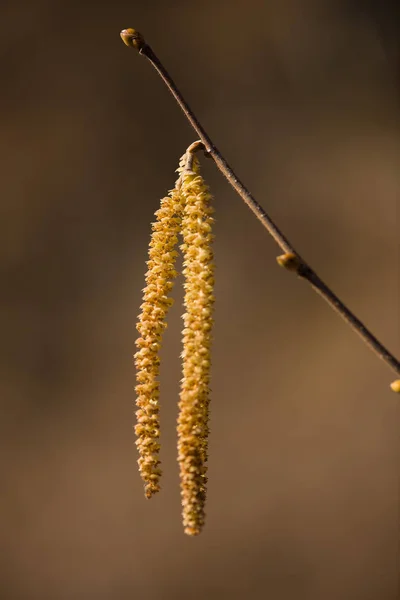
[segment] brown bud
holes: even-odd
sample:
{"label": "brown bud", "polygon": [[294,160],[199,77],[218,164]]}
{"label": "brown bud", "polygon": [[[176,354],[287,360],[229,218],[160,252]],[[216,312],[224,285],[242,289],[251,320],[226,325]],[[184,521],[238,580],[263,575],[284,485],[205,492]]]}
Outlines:
{"label": "brown bud", "polygon": [[123,42],[128,46],[136,48],[140,52],[145,45],[145,42],[143,37],[139,32],[132,28],[123,29],[120,33],[120,36]]}

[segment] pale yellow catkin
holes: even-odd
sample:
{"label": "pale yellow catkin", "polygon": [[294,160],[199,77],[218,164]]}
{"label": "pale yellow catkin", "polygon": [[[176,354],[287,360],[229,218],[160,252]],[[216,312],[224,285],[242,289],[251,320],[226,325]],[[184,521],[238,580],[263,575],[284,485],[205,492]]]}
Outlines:
{"label": "pale yellow catkin", "polygon": [[199,174],[199,164],[197,158],[193,157],[192,170],[182,172],[180,193],[183,201],[182,233],[183,243],[181,247],[184,257],[185,294],[184,301],[185,307],[183,337],[183,376],[180,395],[178,425],[178,459],[180,466],[181,493],[184,530],[189,535],[198,535],[204,524],[205,513],[207,458],[209,428],[208,424],[210,369],[210,355],[213,303],[214,271],[211,228],[214,221],[212,217],[213,210],[210,204],[211,196],[203,179]]}
{"label": "pale yellow catkin", "polygon": [[[163,333],[166,326],[165,317],[173,301],[168,295],[173,286],[173,281],[177,275],[175,268],[177,254],[178,235],[181,229],[182,213],[182,203],[181,196],[176,186],[161,202],[160,208],[156,213],[157,220],[152,226],[152,233],[149,250],[148,270],[146,274],[146,286],[144,290],[142,309],[137,326],[140,336],[136,341],[137,351],[134,357],[137,371],[136,400],[137,409],[136,413],[137,423],[135,429],[137,440],[139,470],[145,486],[145,495],[149,498],[160,489],[159,480],[161,473],[159,457],[159,437],[160,433],[159,412],[159,353]],[[181,158],[179,173],[183,170],[184,157]]]}

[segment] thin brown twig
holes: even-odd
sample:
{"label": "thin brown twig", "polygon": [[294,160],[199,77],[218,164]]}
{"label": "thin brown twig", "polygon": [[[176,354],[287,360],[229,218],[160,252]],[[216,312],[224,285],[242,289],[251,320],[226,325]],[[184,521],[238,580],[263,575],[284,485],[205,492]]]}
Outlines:
{"label": "thin brown twig", "polygon": [[400,363],[347,307],[320,278],[315,272],[301,257],[281,231],[239,179],[218,150],[185,100],[171,77],[149,45],[145,41],[142,35],[134,29],[124,29],[120,35],[125,44],[135,48],[149,60],[164,82],[198,135],[204,147],[206,155],[212,158],[221,172],[280,247],[286,253],[278,258],[278,263],[288,270],[293,271],[300,277],[308,282],[311,286],[351,327],[374,352],[380,358],[387,363],[393,371],[400,375]]}

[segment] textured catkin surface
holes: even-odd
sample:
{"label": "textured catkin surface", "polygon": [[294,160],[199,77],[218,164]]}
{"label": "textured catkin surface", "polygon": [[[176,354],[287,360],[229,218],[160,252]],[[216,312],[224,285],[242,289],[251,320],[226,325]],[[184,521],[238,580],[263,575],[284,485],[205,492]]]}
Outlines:
{"label": "textured catkin surface", "polygon": [[208,161],[202,161],[202,171],[216,200],[215,249],[216,274],[206,528],[192,540],[182,533],[176,427],[181,374],[183,279],[177,279],[160,357],[162,491],[148,502],[143,495],[133,431],[135,325],[142,301],[150,228],[161,199],[174,184],[176,160],[196,138],[145,60],[120,42],[119,30],[136,26],[160,55],[226,158],[305,258],[393,352],[399,354],[399,164],[398,9],[394,3],[317,1],[143,2],[122,1],[89,3],[55,0],[17,0],[0,6],[1,301],[0,460],[1,476],[0,597],[9,600],[90,600],[173,599],[398,600],[398,555],[399,399],[389,388],[393,376],[305,285],[276,265],[277,248]]}
{"label": "textured catkin surface", "polygon": [[192,173],[182,173],[182,184],[180,190],[183,205],[182,228],[183,243],[181,249],[183,253],[184,297],[185,312],[183,316],[183,374],[180,397],[178,423],[178,459],[180,466],[181,497],[183,510],[183,523],[186,534],[193,535],[199,534],[204,524],[207,477],[210,387],[212,312],[214,301],[214,261],[212,247],[213,236],[211,232],[214,221],[209,190],[199,172],[199,164],[195,157]]}
{"label": "textured catkin surface", "polygon": [[159,354],[161,347],[163,333],[166,327],[166,316],[173,301],[170,295],[174,280],[178,274],[175,268],[175,264],[178,253],[176,249],[181,230],[182,216],[182,201],[176,187],[161,202],[161,207],[155,212],[157,220],[153,223],[149,251],[149,259],[147,263],[146,281],[139,319],[136,327],[140,335],[136,340],[137,351],[135,355],[137,407],[135,433],[137,437],[136,443],[139,453],[139,470],[145,485],[145,495],[149,498],[160,489],[159,480],[161,473],[159,457],[159,439],[160,433],[159,410],[159,369],[160,361]]}

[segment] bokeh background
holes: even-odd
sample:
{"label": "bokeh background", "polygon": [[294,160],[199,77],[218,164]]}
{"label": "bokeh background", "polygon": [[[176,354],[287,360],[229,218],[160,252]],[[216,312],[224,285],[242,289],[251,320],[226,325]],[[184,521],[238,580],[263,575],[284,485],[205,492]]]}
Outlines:
{"label": "bokeh background", "polygon": [[190,2],[17,0],[0,3],[1,304],[1,486],[0,597],[5,600],[251,599],[298,600],[394,600],[399,594],[399,399],[388,388],[395,376],[306,285],[275,265],[278,248],[208,160],[202,169],[215,195],[217,276],[207,523],[202,535],[191,540],[182,533],[175,431],[180,373],[181,279],[178,284],[161,357],[163,492],[150,501],[145,500],[137,471],[133,432],[134,374],[132,359],[151,222],[160,198],[173,186],[178,158],[196,137],[147,61],[122,45],[118,32],[127,26],[139,29],[158,53],[219,148],[303,256],[394,353],[400,354],[399,323],[399,38],[400,10],[394,3],[334,0],[242,0]]}

